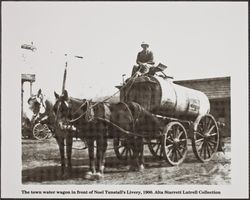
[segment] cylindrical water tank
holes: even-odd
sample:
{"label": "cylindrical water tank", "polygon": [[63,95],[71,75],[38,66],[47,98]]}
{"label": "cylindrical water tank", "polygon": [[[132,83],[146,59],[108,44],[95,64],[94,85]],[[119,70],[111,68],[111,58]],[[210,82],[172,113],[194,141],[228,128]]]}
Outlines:
{"label": "cylindrical water tank", "polygon": [[159,77],[155,76],[151,78],[161,87],[158,87],[160,91],[158,93],[160,101],[160,104],[154,104],[151,108],[152,112],[166,116],[177,117],[186,119],[190,119],[190,118],[194,119],[199,116],[209,113],[210,109],[210,104],[207,96],[203,92],[185,87],[176,84],[166,79]]}

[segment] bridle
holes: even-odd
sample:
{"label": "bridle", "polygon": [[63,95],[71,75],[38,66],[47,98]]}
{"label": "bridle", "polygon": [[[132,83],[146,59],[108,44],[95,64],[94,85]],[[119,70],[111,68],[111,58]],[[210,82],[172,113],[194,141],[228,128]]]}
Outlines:
{"label": "bridle", "polygon": [[[90,101],[88,100],[87,100],[84,102],[71,114],[69,113],[73,110],[70,109],[73,108],[69,105],[73,103],[69,102],[68,103],[67,109],[67,114],[64,116],[62,117],[64,118],[63,122],[66,124],[64,129],[71,128],[73,125],[73,123],[79,120],[84,117],[84,120],[87,122],[93,121],[94,117],[92,113],[92,108],[98,104],[94,104],[93,106],[90,105]],[[62,101],[66,101],[64,100],[59,99],[59,101],[56,112],[55,120],[58,125],[60,123],[58,118],[59,118],[60,107],[62,106]],[[74,115],[82,109],[86,104],[86,111],[84,112],[79,116],[75,118],[71,119],[71,117],[69,117]],[[61,124],[60,126],[62,126]],[[63,126],[64,128],[64,125]]]}

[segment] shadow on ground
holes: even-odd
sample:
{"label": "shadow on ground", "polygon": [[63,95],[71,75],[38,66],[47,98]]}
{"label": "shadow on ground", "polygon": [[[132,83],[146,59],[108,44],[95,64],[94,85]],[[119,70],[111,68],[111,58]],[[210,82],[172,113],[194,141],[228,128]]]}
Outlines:
{"label": "shadow on ground", "polygon": [[[64,180],[78,178],[85,179],[85,175],[88,170],[89,160],[87,159],[72,159],[72,169],[71,173],[66,176],[62,176],[61,173],[61,167],[60,165],[54,166],[46,166],[38,167],[22,170],[22,181],[23,183],[28,182],[40,182],[49,181]],[[129,162],[127,161],[119,160],[115,157],[107,157],[106,160],[105,167],[110,169],[105,173],[107,174],[114,174],[124,172],[128,172],[129,170]],[[161,161],[158,159],[151,156],[145,156],[145,167],[149,169],[152,168],[157,168],[170,166],[164,161]]]}

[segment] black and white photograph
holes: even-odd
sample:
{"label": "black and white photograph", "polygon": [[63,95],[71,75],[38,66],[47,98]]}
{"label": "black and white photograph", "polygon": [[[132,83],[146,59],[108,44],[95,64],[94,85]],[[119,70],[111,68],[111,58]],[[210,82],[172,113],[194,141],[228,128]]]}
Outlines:
{"label": "black and white photograph", "polygon": [[249,198],[248,168],[249,164],[248,147],[248,2],[221,1],[216,2],[174,1],[159,2],[147,1],[128,2],[122,1],[113,2],[109,1],[46,1],[32,2],[2,1],[1,6],[2,41],[1,66],[1,198],[137,198]]}

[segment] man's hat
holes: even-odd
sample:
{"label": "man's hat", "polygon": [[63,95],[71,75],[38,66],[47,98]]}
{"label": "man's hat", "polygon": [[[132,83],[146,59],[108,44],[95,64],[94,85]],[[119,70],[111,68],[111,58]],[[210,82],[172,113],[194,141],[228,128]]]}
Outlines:
{"label": "man's hat", "polygon": [[142,42],[141,47],[145,46],[149,47],[149,44],[145,43],[147,42]]}

